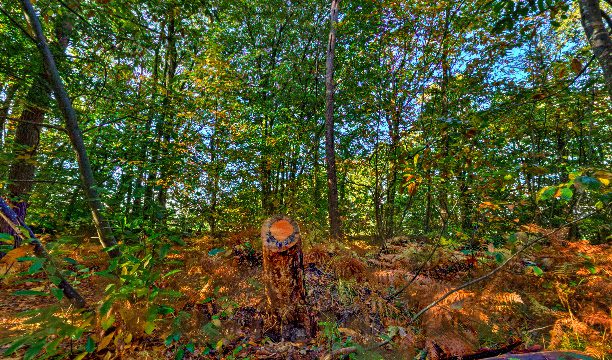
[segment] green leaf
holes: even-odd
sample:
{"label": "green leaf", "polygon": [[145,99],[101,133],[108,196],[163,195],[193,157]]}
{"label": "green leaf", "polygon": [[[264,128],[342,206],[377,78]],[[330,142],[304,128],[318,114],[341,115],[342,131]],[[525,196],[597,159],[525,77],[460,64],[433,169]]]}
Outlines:
{"label": "green leaf", "polygon": [[164,244],[159,250],[159,257],[160,259],[164,259],[167,255],[171,248],[171,245],[169,244]]}
{"label": "green leaf", "polygon": [[195,351],[195,346],[193,342],[190,342],[185,346],[186,350],[187,350],[192,353]]}
{"label": "green leaf", "polygon": [[30,267],[27,272],[27,273],[31,275],[36,273],[37,272],[41,269],[42,269],[44,263],[44,259],[38,259],[38,261],[34,262]]}
{"label": "green leaf", "polygon": [[91,353],[95,351],[96,347],[96,343],[95,342],[92,338],[88,336],[87,343],[86,341],[85,349],[87,353]]}
{"label": "green leaf", "polygon": [[37,355],[38,355],[46,343],[46,339],[41,339],[43,340],[39,340],[39,342],[32,344],[25,353],[23,357],[24,360],[28,360],[32,359]]}
{"label": "green leaf", "polygon": [[157,309],[157,313],[160,315],[164,315],[174,313],[174,308],[168,306],[162,305],[160,305]]}
{"label": "green leaf", "polygon": [[16,260],[20,262],[31,261],[36,261],[40,259],[38,257],[30,256],[25,256],[23,257],[18,257]]}
{"label": "green leaf", "polygon": [[8,244],[12,244],[14,240],[12,236],[9,234],[4,233],[0,233],[0,243]]}
{"label": "green leaf", "polygon": [[59,288],[53,287],[55,288],[51,288],[51,292],[58,300],[62,300],[64,295],[63,291]]}
{"label": "green leaf", "polygon": [[184,356],[184,348],[180,348],[177,352],[175,356],[175,360],[182,360]]}
{"label": "green leaf", "polygon": [[146,334],[151,335],[155,328],[155,326],[154,322],[150,321],[147,321],[144,326],[144,330]]}
{"label": "green leaf", "polygon": [[186,244],[180,237],[176,236],[170,236],[170,238],[168,238],[176,244],[181,246],[185,246]]}
{"label": "green leaf", "polygon": [[564,200],[568,201],[571,199],[573,195],[573,191],[569,188],[563,188],[560,193],[560,197]]}
{"label": "green leaf", "polygon": [[69,263],[73,265],[77,265],[79,263],[76,260],[69,257],[64,257],[64,260]]}
{"label": "green leaf", "polygon": [[225,248],[215,248],[211,250],[208,253],[209,256],[214,256],[225,251]]}
{"label": "green leaf", "polygon": [[45,292],[32,290],[18,290],[13,293],[13,295],[24,296],[31,296],[29,295],[38,296],[48,296],[49,294]]}
{"label": "green leaf", "polygon": [[162,278],[165,278],[175,274],[184,271],[181,269],[177,269],[173,270],[163,275]]}
{"label": "green leaf", "polygon": [[517,233],[515,233],[511,234],[508,238],[508,241],[509,243],[514,244],[517,242],[518,238]]}
{"label": "green leaf", "polygon": [[4,351],[3,355],[7,356],[12,354],[13,353],[23,345],[32,340],[29,336],[25,336],[20,338],[19,338],[11,343],[11,345]]}
{"label": "green leaf", "polygon": [[538,195],[538,200],[542,200],[543,201],[547,200],[551,198],[555,195],[556,191],[556,187],[552,186],[550,186],[542,189]]}
{"label": "green leaf", "polygon": [[595,178],[594,177],[586,176],[580,176],[575,179],[575,182],[579,183],[585,186],[587,189],[592,190],[598,190],[601,186],[601,182]]}
{"label": "green leaf", "polygon": [[115,318],[114,315],[111,314],[103,319],[101,322],[102,329],[105,330],[109,329],[114,323],[115,322]]}
{"label": "green leaf", "polygon": [[534,266],[530,266],[533,270],[535,275],[538,276],[544,275],[543,274],[543,270],[537,266],[533,265]]}

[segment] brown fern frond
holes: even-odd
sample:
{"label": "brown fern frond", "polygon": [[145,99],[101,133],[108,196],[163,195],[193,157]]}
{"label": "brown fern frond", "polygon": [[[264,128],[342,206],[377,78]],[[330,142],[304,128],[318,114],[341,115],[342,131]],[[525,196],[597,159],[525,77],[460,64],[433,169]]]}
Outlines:
{"label": "brown fern frond", "polygon": [[322,244],[317,244],[312,247],[304,252],[304,262],[307,264],[312,263],[319,266],[326,267],[328,264],[332,256],[332,254],[326,246]]}
{"label": "brown fern frond", "polygon": [[331,265],[332,271],[340,277],[347,279],[352,278],[361,279],[365,278],[366,267],[365,263],[356,257],[347,255],[348,256],[341,256],[337,257],[332,260]]}

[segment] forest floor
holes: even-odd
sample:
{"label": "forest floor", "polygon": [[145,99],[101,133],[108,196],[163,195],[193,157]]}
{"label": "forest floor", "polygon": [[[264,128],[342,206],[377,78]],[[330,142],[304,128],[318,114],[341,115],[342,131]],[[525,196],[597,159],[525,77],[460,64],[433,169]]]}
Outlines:
{"label": "forest floor", "polygon": [[[514,346],[517,352],[559,349],[583,351],[596,358],[612,358],[612,245],[592,245],[585,241],[567,242],[561,230],[518,256],[493,276],[475,285],[456,292],[412,322],[415,313],[454,288],[493,269],[513,251],[509,247],[495,248],[492,243],[480,253],[470,254],[436,245],[436,240],[419,237],[399,237],[389,240],[385,250],[364,240],[333,244],[304,244],[304,260],[307,297],[319,326],[318,337],[306,342],[273,342],[264,335],[263,308],[264,304],[260,244],[257,231],[243,231],[219,240],[208,237],[184,239],[186,245],[173,247],[165,261],[156,266],[161,273],[177,270],[173,275],[159,278],[155,283],[159,288],[182,293],[173,297],[157,296],[154,301],[172,309],[147,329],[147,302],[128,299],[116,302],[111,311],[116,319],[111,327],[103,331],[97,323],[87,328],[86,335],[76,342],[63,342],[67,354],[91,337],[97,345],[85,358],[113,358],[136,359],[177,358],[177,352],[185,358],[315,359],[347,352],[360,359],[405,359],[422,358],[447,359],[460,356],[484,354],[491,350]],[[26,276],[27,263],[12,263],[6,258],[1,261],[0,340],[42,326],[17,315],[21,311],[44,308],[58,303],[54,296],[24,296],[30,291],[48,291],[52,286],[42,273]],[[98,246],[92,241],[79,246],[64,245],[55,252],[75,260],[82,275],[77,287],[93,310],[98,308],[111,281],[97,273],[108,265],[108,259],[100,255]],[[544,234],[547,230],[532,226],[517,234],[518,242]],[[173,341],[167,341],[177,330],[181,335]],[[62,309],[69,307],[63,299]]]}

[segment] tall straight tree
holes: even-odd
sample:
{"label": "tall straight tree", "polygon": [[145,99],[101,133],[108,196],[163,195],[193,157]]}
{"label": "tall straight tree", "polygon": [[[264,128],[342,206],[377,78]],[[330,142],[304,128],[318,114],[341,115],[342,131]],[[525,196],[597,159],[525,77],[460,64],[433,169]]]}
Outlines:
{"label": "tall straight tree", "polygon": [[[117,243],[109,223],[103,214],[103,206],[98,193],[90,161],[86,151],[81,131],[77,121],[77,116],[70,99],[65,89],[53,56],[49,47],[40,22],[34,8],[29,0],[20,0],[21,4],[26,15],[27,20],[37,40],[36,44],[40,51],[43,59],[43,63],[50,79],[50,84],[61,112],[65,121],[66,129],[77,157],[82,185],[87,200],[93,217],[94,222],[100,241],[104,248],[112,247],[118,244]],[[111,257],[118,257],[121,253],[116,247],[108,252]]]}
{"label": "tall straight tree", "polygon": [[336,39],[336,28],[338,17],[338,10],[339,0],[332,0],[330,11],[330,28],[326,58],[326,110],[325,114],[326,140],[326,151],[328,190],[328,206],[330,226],[330,237],[336,239],[341,238],[341,223],[338,205],[337,172],[336,171],[334,133],[334,95],[335,89],[333,76],[334,74],[334,63]]}

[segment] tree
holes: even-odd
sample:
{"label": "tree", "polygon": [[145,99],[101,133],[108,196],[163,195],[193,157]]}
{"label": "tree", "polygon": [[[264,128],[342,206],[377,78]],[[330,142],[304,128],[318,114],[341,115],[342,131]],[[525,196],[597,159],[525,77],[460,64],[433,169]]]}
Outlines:
{"label": "tree", "polygon": [[55,63],[54,57],[48,45],[39,20],[34,8],[29,0],[21,0],[21,4],[25,13],[29,24],[36,38],[38,47],[41,53],[46,70],[50,78],[50,82],[59,108],[64,118],[67,131],[75,152],[77,156],[83,189],[90,208],[99,239],[104,248],[111,248],[108,252],[111,257],[116,257],[121,254],[114,236],[110,224],[106,219],[103,213],[103,206],[97,191],[92,169],[83,140],[81,131],[77,121],[77,117],[67,93]]}
{"label": "tree", "polygon": [[330,27],[327,50],[326,61],[326,71],[325,82],[326,86],[325,137],[326,160],[327,170],[328,204],[330,231],[330,237],[336,239],[341,238],[341,223],[338,205],[338,187],[336,165],[336,161],[334,131],[334,94],[335,90],[334,77],[334,60],[335,52],[338,15],[338,8],[339,0],[332,0],[330,10]]}
{"label": "tree", "polygon": [[609,93],[612,97],[612,40],[610,36],[611,27],[608,31],[603,21],[603,13],[598,0],[580,0],[579,3],[581,18],[581,22],[588,40],[590,44],[594,54],[598,59],[605,78],[605,83]]}

